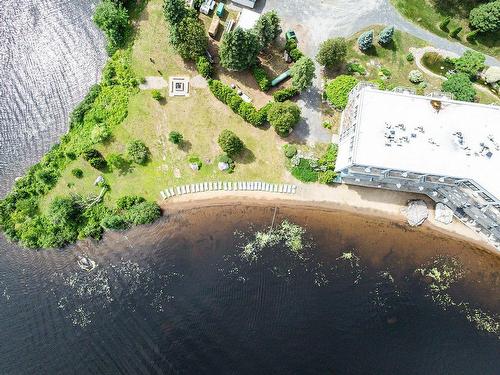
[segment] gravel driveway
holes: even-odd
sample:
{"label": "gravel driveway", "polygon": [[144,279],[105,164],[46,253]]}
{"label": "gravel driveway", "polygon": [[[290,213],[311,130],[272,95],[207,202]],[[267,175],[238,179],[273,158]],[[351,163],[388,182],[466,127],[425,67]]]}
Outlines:
{"label": "gravel driveway", "polygon": [[[331,37],[343,36],[347,37],[359,30],[374,24],[384,24],[393,25],[398,29],[409,33],[426,41],[437,48],[460,54],[467,49],[459,43],[450,41],[437,36],[423,29],[407,20],[391,5],[389,0],[258,0],[255,11],[277,10],[283,22],[283,30],[293,29],[297,32],[301,49],[311,57],[315,56],[322,41]],[[322,80],[317,78],[311,90],[302,94],[299,103],[302,107],[304,120],[298,127],[294,133],[307,143],[326,142],[330,140],[330,133],[322,128],[320,107],[322,87]],[[486,64],[500,66],[500,61],[488,55]],[[320,67],[317,65],[317,76],[320,77]]]}

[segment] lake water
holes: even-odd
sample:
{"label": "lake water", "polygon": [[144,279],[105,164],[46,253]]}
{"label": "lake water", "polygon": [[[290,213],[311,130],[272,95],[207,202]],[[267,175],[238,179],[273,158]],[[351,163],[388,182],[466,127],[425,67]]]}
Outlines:
{"label": "lake water", "polygon": [[[164,219],[151,226],[137,228],[124,233],[109,233],[101,243],[85,241],[67,249],[37,252],[20,249],[0,238],[0,374],[424,374],[499,374],[500,365],[500,259],[478,247],[423,229],[413,230],[403,225],[347,213],[282,205],[247,204],[168,210]],[[105,60],[104,41],[89,19],[95,1],[42,0],[20,1],[3,0],[0,15],[0,195],[6,194],[16,177],[41,156],[66,131],[68,113],[98,79]],[[88,254],[99,266],[89,273],[76,267],[76,254]]]}

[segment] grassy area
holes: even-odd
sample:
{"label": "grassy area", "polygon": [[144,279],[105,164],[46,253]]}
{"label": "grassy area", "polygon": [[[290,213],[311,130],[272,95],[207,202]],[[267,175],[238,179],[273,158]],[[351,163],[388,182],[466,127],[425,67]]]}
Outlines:
{"label": "grassy area", "polygon": [[[366,75],[355,74],[358,79],[370,81],[382,79],[384,83],[388,88],[400,86],[407,87],[412,87],[417,89],[418,85],[411,83],[408,78],[409,72],[418,68],[415,62],[411,62],[407,60],[408,53],[411,47],[420,48],[428,45],[426,42],[407,33],[397,30],[396,29],[392,44],[383,47],[375,42],[373,47],[366,54],[360,51],[357,44],[357,40],[360,34],[367,30],[373,29],[375,33],[375,39],[384,26],[376,25],[361,31],[355,34],[348,39],[348,51],[347,62],[358,62],[366,71]],[[424,80],[427,85],[423,93],[429,93],[433,91],[440,90],[443,79],[427,74],[423,72]],[[500,102],[497,96],[487,91],[482,91],[478,90],[478,100],[483,103]],[[347,73],[345,66],[342,71],[326,72],[327,78],[332,78],[340,73]],[[389,77],[385,76],[382,72],[385,67],[390,73]]]}
{"label": "grassy area", "polygon": [[[55,196],[66,195],[70,192],[85,194],[98,193],[99,188],[93,186],[94,179],[102,173],[112,188],[105,196],[105,202],[113,202],[123,194],[137,194],[149,199],[157,199],[160,190],[168,186],[211,180],[261,180],[277,182],[290,178],[284,167],[283,142],[272,129],[258,129],[245,122],[211,94],[207,87],[192,87],[188,98],[175,97],[159,102],[153,99],[149,90],[141,91],[131,96],[128,108],[128,116],[113,132],[113,140],[97,147],[106,158],[110,153],[125,153],[127,142],[134,139],[143,139],[151,152],[151,159],[145,166],[133,164],[127,171],[107,171],[103,173],[96,170],[80,158],[71,163],[66,169],[55,187],[42,199],[42,211]],[[140,76],[158,75],[158,69],[167,80],[170,75],[196,76],[195,68],[183,62],[168,43],[168,30],[162,14],[162,0],[154,0],[149,2],[137,24],[136,39],[132,49],[132,68]],[[246,146],[246,151],[236,160],[236,168],[233,174],[218,171],[216,158],[222,153],[217,143],[218,134],[225,128],[229,128],[241,138]],[[168,141],[168,133],[174,129],[183,134],[185,143],[181,148]],[[198,173],[191,170],[187,160],[190,155],[198,155],[204,164]],[[72,168],[82,168],[85,177],[78,179],[71,175]],[[178,177],[173,176],[176,169]]]}
{"label": "grassy area", "polygon": [[[392,4],[397,8],[400,13],[415,23],[439,36],[452,40],[457,40],[466,46],[498,58],[500,57],[500,32],[492,33],[477,34],[471,43],[464,36],[471,31],[468,22],[468,15],[471,8],[467,6],[468,2],[462,2],[459,7],[444,6],[440,7],[434,4],[440,4],[429,0],[391,0]],[[446,31],[439,28],[439,23],[448,15],[451,19]],[[460,26],[462,30],[456,39],[449,37],[449,31]]]}

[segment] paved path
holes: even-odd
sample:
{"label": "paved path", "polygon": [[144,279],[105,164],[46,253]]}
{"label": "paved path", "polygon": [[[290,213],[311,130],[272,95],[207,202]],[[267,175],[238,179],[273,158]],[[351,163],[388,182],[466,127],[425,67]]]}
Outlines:
{"label": "paved path", "polygon": [[[310,56],[315,56],[322,41],[331,37],[343,36],[347,37],[359,30],[374,24],[384,24],[393,25],[398,29],[409,33],[426,41],[437,48],[458,54],[462,54],[466,49],[463,45],[435,35],[424,29],[412,23],[399,14],[397,10],[391,5],[389,0],[258,0],[256,11],[277,10],[283,21],[285,30],[291,28],[297,32],[303,51]],[[300,105],[302,105],[305,122],[300,124],[296,130],[297,135],[303,136],[306,143],[322,142],[328,142],[330,135],[321,125],[320,100],[322,80],[317,78],[312,89],[302,95]],[[485,63],[492,66],[500,66],[500,61],[488,55]],[[316,73],[320,77],[319,65]]]}

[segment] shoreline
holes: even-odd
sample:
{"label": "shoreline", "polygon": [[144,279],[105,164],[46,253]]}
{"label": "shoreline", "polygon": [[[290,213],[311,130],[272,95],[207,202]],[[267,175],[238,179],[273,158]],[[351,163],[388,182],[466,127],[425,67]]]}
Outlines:
{"label": "shoreline", "polygon": [[341,211],[358,215],[382,218],[400,224],[407,225],[406,216],[401,212],[406,206],[409,199],[422,199],[428,204],[429,216],[421,226],[412,228],[437,232],[459,240],[471,242],[498,256],[500,252],[496,249],[481,236],[454,217],[453,222],[447,225],[435,220],[434,215],[435,203],[427,196],[418,194],[346,185],[337,185],[333,187],[316,184],[297,184],[297,194],[283,194],[255,191],[212,191],[172,197],[167,200],[158,202],[164,213],[193,210],[198,208],[247,204],[255,206],[268,206],[273,203],[282,205],[328,211]]}

